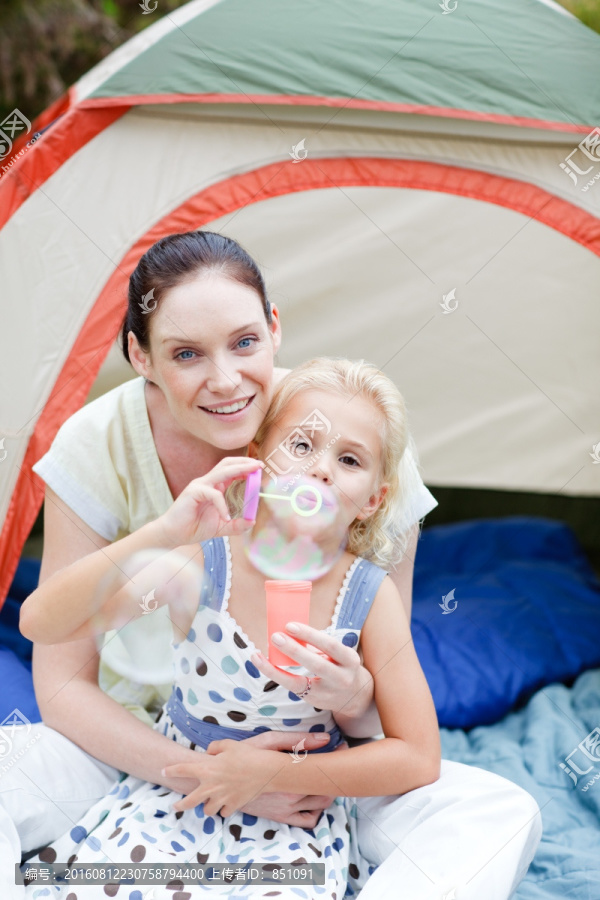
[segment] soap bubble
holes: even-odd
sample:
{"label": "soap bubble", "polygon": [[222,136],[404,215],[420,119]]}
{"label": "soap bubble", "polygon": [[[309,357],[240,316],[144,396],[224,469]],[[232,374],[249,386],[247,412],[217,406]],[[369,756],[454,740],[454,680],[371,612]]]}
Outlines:
{"label": "soap bubble", "polygon": [[[190,618],[197,606],[199,597],[207,592],[207,579],[200,565],[180,553],[155,549],[147,549],[134,554],[102,579],[97,590],[97,607],[118,591],[122,599],[117,617],[110,621],[116,627],[106,633],[101,611],[91,620],[103,662],[117,675],[141,685],[171,684],[174,678],[174,664],[173,644],[181,641],[186,636],[183,629],[191,625]],[[159,606],[157,595],[168,603]],[[101,671],[101,676],[110,679],[110,675]]]}
{"label": "soap bubble", "polygon": [[273,579],[314,581],[330,570],[344,550],[346,533],[339,505],[331,488],[314,478],[302,477],[292,481],[284,477],[268,481],[262,486],[261,498],[254,527],[244,535],[244,549],[251,563],[264,574]]}

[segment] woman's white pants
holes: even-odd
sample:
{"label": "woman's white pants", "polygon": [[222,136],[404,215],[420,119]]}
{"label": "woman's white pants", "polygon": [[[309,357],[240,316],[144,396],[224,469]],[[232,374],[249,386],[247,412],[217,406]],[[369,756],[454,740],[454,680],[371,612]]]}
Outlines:
{"label": "woman's white pants", "polygon": [[504,778],[482,769],[442,759],[440,779],[436,782],[398,797],[359,798],[358,836],[361,854],[379,866],[359,895],[363,900],[505,900],[511,896],[526,873],[540,841],[542,830],[541,816],[537,803],[526,791]]}
{"label": "woman's white pants", "polygon": [[[535,800],[525,791],[504,778],[481,769],[443,760],[440,780],[398,797],[358,798],[358,830],[361,853],[379,867],[360,894],[362,900],[508,900],[527,871],[541,837],[541,816]],[[4,900],[21,900],[25,888],[15,885],[14,868],[23,855],[57,839],[74,825],[98,799],[106,795],[121,773],[91,757],[62,735],[40,723],[14,730],[10,754],[0,758],[0,897]]]}

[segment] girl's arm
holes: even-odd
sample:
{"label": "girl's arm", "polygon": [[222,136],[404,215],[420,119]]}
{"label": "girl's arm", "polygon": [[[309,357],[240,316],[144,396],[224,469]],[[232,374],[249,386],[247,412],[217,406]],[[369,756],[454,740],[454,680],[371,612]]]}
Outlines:
{"label": "girl's arm", "polygon": [[[119,627],[144,614],[144,606],[139,604],[143,595],[153,590],[162,573],[184,572],[182,578],[189,582],[190,569],[185,573],[185,563],[199,554],[198,542],[219,534],[238,534],[250,525],[242,519],[230,520],[223,492],[234,479],[243,477],[258,467],[257,461],[242,457],[225,458],[206,475],[191,482],[164,515],[122,539],[111,544],[102,540],[103,546],[68,566],[44,578],[44,582],[23,603],[20,616],[21,632],[32,641],[49,644],[76,640]],[[177,584],[166,589],[162,588],[153,598],[158,606],[170,601]],[[73,518],[72,510],[59,502],[56,509],[68,518]],[[141,550],[154,550],[155,562],[149,566],[150,556],[139,556]],[[49,490],[46,506],[56,505],[57,497]],[[159,558],[170,551],[171,559],[164,561]],[[182,622],[189,618],[189,610],[184,610]]]}
{"label": "girl's arm", "polygon": [[[347,736],[355,738],[366,738],[381,734],[383,730],[373,695],[374,683],[370,672],[362,665],[356,652],[342,645],[336,640],[315,629],[302,625],[296,633],[287,632],[286,644],[281,648],[286,654],[318,676],[311,689],[311,697],[316,707],[331,710],[339,727]],[[419,526],[414,526],[404,557],[390,576],[400,593],[396,595],[397,607],[393,615],[405,618],[410,622],[414,561],[419,533]],[[265,676],[291,691],[300,692],[306,684],[304,677],[285,673],[270,664],[265,657],[260,656],[252,661]],[[308,642],[327,656],[315,656],[296,639]]]}
{"label": "girl's arm", "polygon": [[[334,713],[337,724],[346,735],[355,738],[366,738],[381,734],[383,730],[373,692],[372,677],[363,667],[361,690],[351,698],[349,705]],[[390,573],[390,577],[397,590],[397,599],[400,607],[395,614],[406,618],[410,631],[414,566],[420,529],[416,524],[411,530],[411,535],[402,559]],[[352,704],[360,704],[358,712],[351,709]]]}
{"label": "girl's arm", "polygon": [[[389,579],[384,579],[362,631],[361,642],[366,666],[373,674],[376,699],[385,739],[338,753],[309,755],[299,764],[291,755],[249,748],[232,741],[215,741],[193,766],[193,774],[201,781],[200,787],[176,805],[177,809],[190,808],[203,801],[206,813],[229,815],[256,793],[292,790],[347,796],[372,796],[404,793],[434,781],[439,777],[441,756],[438,724],[432,697],[414,649],[406,616],[401,613],[402,608],[396,588]],[[166,774],[170,776],[190,776],[192,769],[186,764],[168,767]]]}
{"label": "girl's arm", "polygon": [[[411,535],[402,559],[390,573],[390,577],[397,590],[398,607],[395,614],[405,616],[410,630],[411,619],[414,566],[420,529],[418,524],[411,529]],[[356,738],[365,738],[381,734],[383,730],[375,700],[372,694],[372,689],[364,688],[361,693],[355,696],[354,702],[362,700],[364,711],[350,715],[346,713],[344,708],[341,712],[335,714],[335,719],[339,726],[348,736]],[[370,696],[371,702],[367,705],[365,699]]]}

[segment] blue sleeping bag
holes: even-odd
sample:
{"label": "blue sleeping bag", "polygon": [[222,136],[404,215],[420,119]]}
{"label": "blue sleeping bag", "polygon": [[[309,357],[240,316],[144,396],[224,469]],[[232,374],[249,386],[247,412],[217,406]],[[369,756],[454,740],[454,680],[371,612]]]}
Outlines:
{"label": "blue sleeping bag", "polygon": [[[434,698],[441,727],[464,729],[498,721],[515,706],[522,705],[539,687],[556,682],[570,683],[583,670],[600,666],[600,586],[571,530],[561,522],[529,517],[512,517],[500,520],[482,520],[432,527],[423,531],[416,556],[412,631],[416,649]],[[8,598],[0,614],[0,722],[17,707],[31,721],[40,721],[29,672],[32,645],[18,633],[18,611],[22,600],[37,587],[39,561],[22,559]]]}
{"label": "blue sleeping bag", "polygon": [[[542,839],[529,870],[511,900],[596,900],[600,895],[600,745],[597,740],[600,722],[600,668],[582,673],[571,688],[558,684],[549,685],[536,693],[523,708],[493,725],[477,727],[468,732],[441,729],[442,758],[482,768],[500,775],[521,786],[535,798],[541,811],[543,827]],[[575,773],[571,767],[573,761],[579,771]],[[588,749],[586,755],[579,748],[583,745]]]}
{"label": "blue sleeping bag", "polygon": [[415,646],[434,698],[441,727],[462,729],[497,722],[541,687],[554,682],[570,683],[582,671],[600,666],[600,585],[570,528],[560,522],[530,517],[512,517],[500,520],[478,520],[424,529],[416,555],[412,628]]}
{"label": "blue sleeping bag", "polygon": [[31,642],[21,635],[18,628],[20,606],[23,600],[37,587],[39,577],[40,561],[24,558],[20,562],[8,595],[0,613],[0,684],[3,688],[0,692],[0,725],[16,709],[31,722],[39,722],[41,718],[34,694],[31,675]]}

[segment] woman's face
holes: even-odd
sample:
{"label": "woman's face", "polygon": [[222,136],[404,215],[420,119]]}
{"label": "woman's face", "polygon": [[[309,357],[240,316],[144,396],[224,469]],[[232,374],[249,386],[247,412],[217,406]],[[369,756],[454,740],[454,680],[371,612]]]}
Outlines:
{"label": "woman's face", "polygon": [[281,332],[277,310],[273,307],[273,322],[267,323],[260,298],[253,289],[215,272],[209,272],[165,292],[157,310],[151,319],[149,332],[150,350],[146,355],[130,333],[130,356],[135,369],[159,387],[163,392],[172,415],[184,430],[212,446],[226,450],[245,448],[254,436],[265,414],[271,400],[274,356],[280,346]]}

